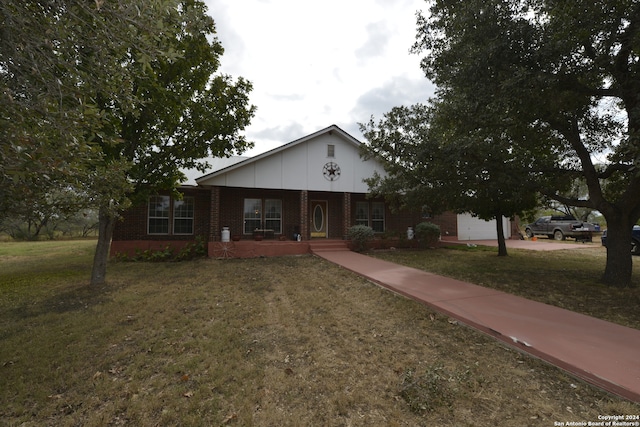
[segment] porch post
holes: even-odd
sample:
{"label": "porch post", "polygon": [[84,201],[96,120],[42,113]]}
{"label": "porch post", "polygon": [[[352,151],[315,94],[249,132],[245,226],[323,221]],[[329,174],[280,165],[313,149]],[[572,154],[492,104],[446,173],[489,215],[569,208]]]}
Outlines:
{"label": "porch post", "polygon": [[346,239],[348,234],[349,229],[351,226],[351,193],[345,192],[343,195],[343,239],[347,240]]}
{"label": "porch post", "polygon": [[310,235],[309,232],[309,208],[308,203],[309,203],[307,190],[302,190],[300,193],[300,233],[303,240],[308,240]]}
{"label": "porch post", "polygon": [[221,231],[220,224],[220,187],[215,186],[211,188],[210,223],[209,240],[211,242],[219,240],[219,235]]}

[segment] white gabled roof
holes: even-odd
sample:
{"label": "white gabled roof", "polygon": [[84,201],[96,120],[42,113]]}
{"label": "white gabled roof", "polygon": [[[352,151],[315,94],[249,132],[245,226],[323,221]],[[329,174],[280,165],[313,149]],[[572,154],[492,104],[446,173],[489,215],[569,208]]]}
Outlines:
{"label": "white gabled roof", "polygon": [[368,188],[364,180],[371,177],[376,173],[384,175],[384,167],[375,159],[364,160],[359,149],[362,143],[335,125],[326,128],[256,156],[212,172],[196,179],[198,186],[214,186],[240,188],[319,191],[324,192],[368,193]]}
{"label": "white gabled roof", "polygon": [[[209,158],[205,160],[211,165],[211,170],[216,171],[227,167],[248,159],[248,157],[242,156],[233,156],[229,157],[223,157]],[[186,175],[186,180],[179,185],[184,185],[193,186],[197,185],[196,181],[201,177],[203,172],[199,170],[194,168],[195,169],[186,169],[181,171]]]}
{"label": "white gabled roof", "polygon": [[209,173],[195,179],[196,183],[200,183],[204,181],[222,174],[230,172],[236,169],[245,167],[268,157],[274,156],[283,151],[288,150],[293,147],[306,142],[324,134],[331,134],[335,133],[340,136],[346,141],[356,147],[359,147],[361,143],[356,139],[336,125],[332,125],[328,127],[311,134],[298,139],[263,153],[250,158],[245,158],[240,161],[219,169],[216,169]]}

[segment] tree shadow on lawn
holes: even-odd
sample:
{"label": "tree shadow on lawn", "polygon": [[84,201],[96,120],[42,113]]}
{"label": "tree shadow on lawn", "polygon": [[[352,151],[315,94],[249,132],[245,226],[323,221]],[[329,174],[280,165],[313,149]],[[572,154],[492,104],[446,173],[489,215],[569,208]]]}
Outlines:
{"label": "tree shadow on lawn", "polygon": [[6,317],[10,319],[19,320],[34,318],[48,314],[62,314],[77,311],[86,310],[91,307],[103,304],[111,299],[110,296],[115,290],[113,286],[106,286],[94,287],[83,284],[78,284],[72,288],[60,292],[58,289],[52,290],[50,295],[35,301],[31,300],[27,300],[23,301],[17,306],[8,310]]}

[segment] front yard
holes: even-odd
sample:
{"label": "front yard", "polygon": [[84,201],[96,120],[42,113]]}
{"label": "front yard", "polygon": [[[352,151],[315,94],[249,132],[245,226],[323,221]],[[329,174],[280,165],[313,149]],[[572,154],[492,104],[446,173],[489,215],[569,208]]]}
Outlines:
{"label": "front yard", "polygon": [[[90,289],[86,284],[90,270],[93,242],[43,243],[0,243],[0,418],[8,426],[198,425],[287,426],[311,425],[398,426],[433,425],[443,426],[552,425],[556,421],[595,421],[601,414],[639,414],[640,407],[609,395],[572,378],[557,369],[505,347],[417,303],[388,292],[344,270],[312,256],[221,260],[204,259],[180,263],[111,263],[108,286]],[[551,293],[560,305],[583,304],[588,311],[607,312],[597,307],[589,274],[572,272],[575,265],[595,263],[595,259],[564,257],[564,269],[532,273],[521,266],[526,259],[531,264],[538,255],[519,254],[499,265],[490,251],[440,250],[377,252],[382,256],[469,276],[473,276],[485,284],[508,286],[507,276],[518,277],[539,295]],[[622,295],[610,295],[604,304],[625,311]],[[544,285],[545,276],[566,284],[554,291]],[[630,290],[627,299],[638,298],[637,290]],[[637,313],[623,321],[637,322]]]}

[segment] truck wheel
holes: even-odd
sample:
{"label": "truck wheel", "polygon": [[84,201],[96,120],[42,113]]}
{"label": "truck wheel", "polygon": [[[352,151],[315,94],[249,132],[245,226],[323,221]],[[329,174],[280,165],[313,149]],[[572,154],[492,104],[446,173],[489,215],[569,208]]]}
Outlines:
{"label": "truck wheel", "polygon": [[528,238],[531,239],[534,235],[531,229],[527,228],[526,230],[525,228],[525,233]]}
{"label": "truck wheel", "polygon": [[632,255],[640,255],[640,246],[638,241],[634,240],[632,240],[631,247],[631,251]]}
{"label": "truck wheel", "polygon": [[561,241],[561,240],[565,240],[565,238],[563,232],[560,230],[555,230],[553,236],[555,241],[556,240]]}

